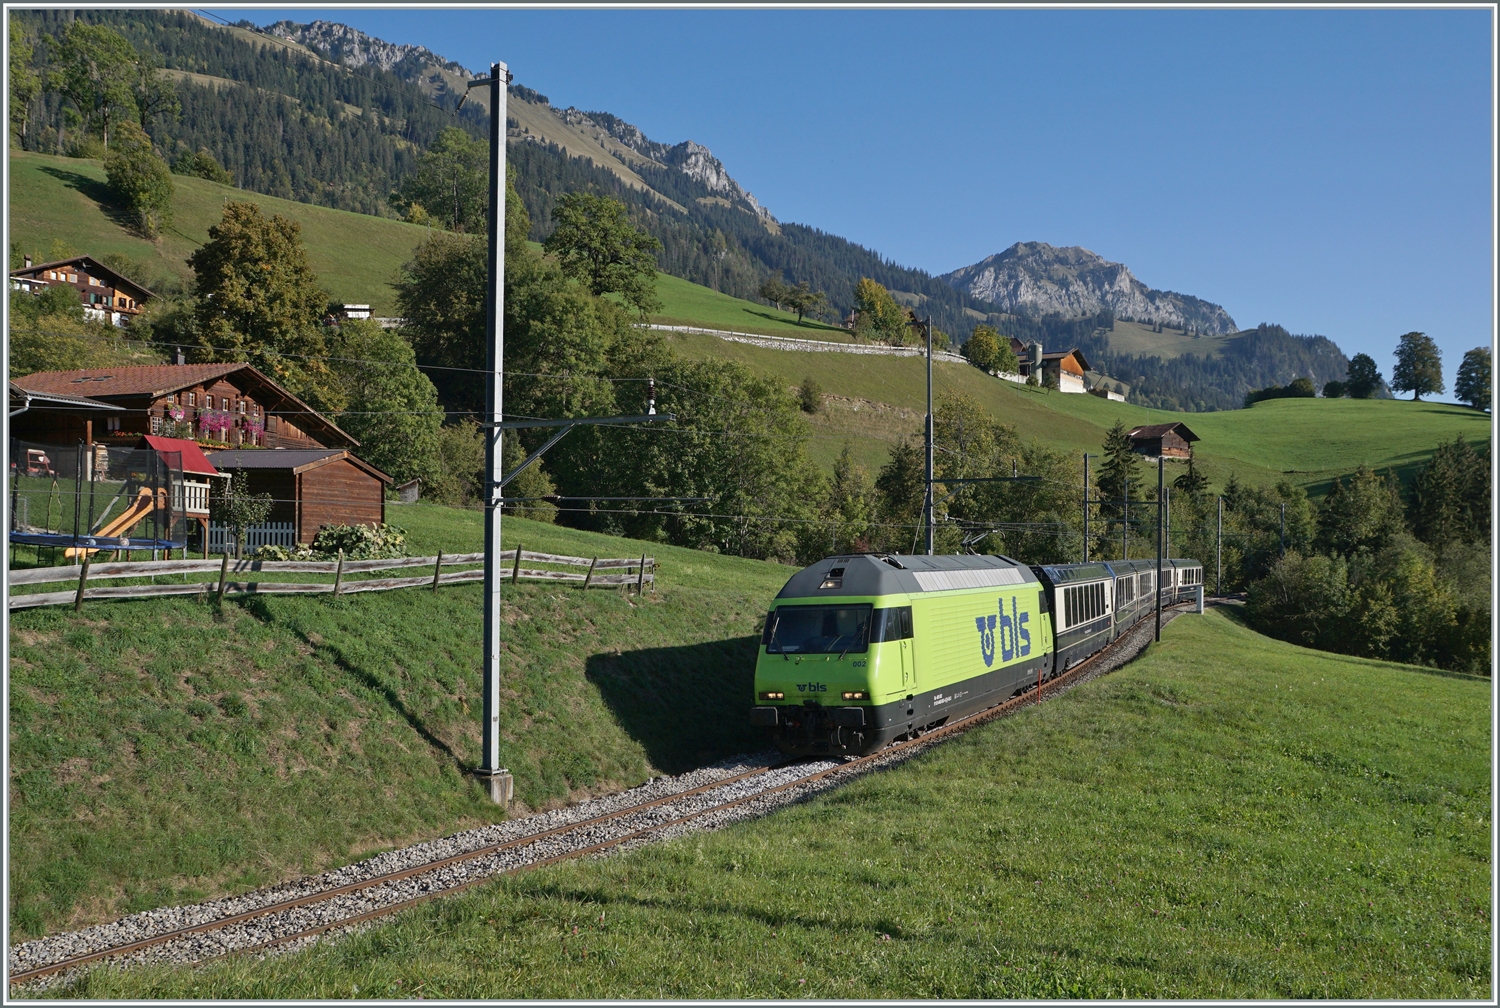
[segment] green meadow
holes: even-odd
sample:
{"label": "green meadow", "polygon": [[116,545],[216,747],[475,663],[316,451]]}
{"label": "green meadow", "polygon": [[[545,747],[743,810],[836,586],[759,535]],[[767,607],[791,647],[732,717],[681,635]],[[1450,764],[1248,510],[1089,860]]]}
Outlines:
{"label": "green meadow", "polygon": [[65,991],[82,998],[546,998],[550,999],[925,998],[1434,998],[1491,999],[1491,690],[1487,681],[1300,649],[1253,634],[1223,610],[1175,619],[1142,658],[1123,669],[889,769],[764,818],[604,859],[563,864],[497,880],[479,890],[414,909],[361,935],[264,961],[236,958],[198,968],[96,969]]}
{"label": "green meadow", "polygon": [[[346,596],[265,596],[224,602],[185,598],[109,601],[17,611],[10,618],[10,922],[16,939],[101,921],[129,912],[245,890],[328,868],[375,852],[503,818],[467,772],[479,763],[481,585],[468,584]],[[527,583],[505,588],[504,759],[516,777],[517,813],[613,791],[760,747],[744,718],[759,620],[791,570],[774,564],[636,542],[507,518],[505,546],[582,556],[654,555],[662,566],[654,594]],[[414,555],[482,549],[480,514],[426,505],[390,506],[389,520],[408,528]]]}

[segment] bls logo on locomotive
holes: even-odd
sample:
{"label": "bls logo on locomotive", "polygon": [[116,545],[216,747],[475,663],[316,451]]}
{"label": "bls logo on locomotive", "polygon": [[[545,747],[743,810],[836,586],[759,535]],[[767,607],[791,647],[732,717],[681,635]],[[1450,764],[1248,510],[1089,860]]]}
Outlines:
{"label": "bls logo on locomotive", "polygon": [[1029,613],[1019,613],[1017,603],[1014,597],[1010,600],[1010,613],[1006,613],[1005,598],[998,599],[998,614],[974,617],[980,638],[981,656],[986,667],[991,667],[996,655],[996,630],[998,621],[1000,655],[1002,662],[1007,662],[1018,656],[1024,657],[1031,653],[1031,636],[1026,624],[1029,620]]}

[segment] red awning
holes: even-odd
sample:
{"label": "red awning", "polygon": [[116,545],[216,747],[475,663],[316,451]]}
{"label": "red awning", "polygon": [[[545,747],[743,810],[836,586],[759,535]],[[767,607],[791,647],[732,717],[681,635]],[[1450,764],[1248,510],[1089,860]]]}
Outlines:
{"label": "red awning", "polygon": [[203,453],[195,441],[151,435],[145,435],[144,439],[149,447],[163,453],[180,453],[182,472],[206,475],[219,475],[218,471]]}

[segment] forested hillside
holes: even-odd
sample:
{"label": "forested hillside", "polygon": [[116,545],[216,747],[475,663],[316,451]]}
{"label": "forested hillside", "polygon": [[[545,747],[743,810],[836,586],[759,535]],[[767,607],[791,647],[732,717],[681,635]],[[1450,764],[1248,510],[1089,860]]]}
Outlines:
{"label": "forested hillside", "polygon": [[[1347,362],[1336,346],[1323,337],[1298,337],[1266,324],[1208,354],[1190,352],[1171,359],[1119,350],[1110,343],[1111,313],[1080,317],[1007,315],[936,277],[895,263],[876,252],[808,225],[776,221],[755,206],[703,147],[659,144],[607,112],[555,109],[534,89],[511,85],[509,161],[517,169],[517,190],[530,215],[533,241],[551,234],[553,209],[562,195],[583,190],[624,202],[631,220],[662,242],[656,260],[661,271],[736,297],[753,298],[766,278],[805,283],[827,295],[826,319],[842,318],[853,308],[858,280],[871,277],[960,343],[981,321],[997,325],[1005,335],[1042,342],[1049,350],[1078,346],[1098,370],[1132,384],[1132,400],[1160,408],[1195,411],[1237,408],[1247,391],[1306,375],[1317,385],[1344,377]],[[143,126],[170,162],[204,149],[247,191],[384,217],[401,216],[391,198],[445,129],[458,124],[472,139],[486,138],[486,114],[477,100],[455,115],[454,64],[435,64],[425,50],[395,47],[334,25],[361,44],[396,51],[390,58],[366,58],[355,67],[333,65],[300,43],[264,34],[246,22],[231,29],[186,11],[13,11],[12,16],[34,48],[30,65],[45,80],[56,54],[51,43],[73,20],[108,25],[123,34],[175,99],[143,113]],[[100,145],[56,86],[45,86],[20,108],[17,133],[27,150],[99,157]],[[577,156],[596,133],[602,158],[623,154],[628,165]],[[542,123],[572,146],[560,146],[527,125]],[[707,161],[709,172],[690,172],[683,159]],[[353,50],[344,45],[326,53],[346,60]],[[363,286],[385,285],[386,274]]]}

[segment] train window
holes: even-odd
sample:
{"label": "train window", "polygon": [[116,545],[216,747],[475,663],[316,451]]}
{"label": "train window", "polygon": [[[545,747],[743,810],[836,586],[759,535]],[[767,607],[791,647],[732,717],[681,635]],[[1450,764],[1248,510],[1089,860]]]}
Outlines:
{"label": "train window", "polygon": [[1135,575],[1123,576],[1117,580],[1117,602],[1120,604],[1128,603],[1133,600],[1135,592]]}
{"label": "train window", "polygon": [[862,653],[867,651],[872,618],[872,605],[848,606],[786,606],[773,610],[769,618],[768,629],[763,636],[769,653],[797,654]]}
{"label": "train window", "polygon": [[912,627],[911,606],[878,610],[874,612],[870,639],[872,643],[908,639],[913,636]]}

